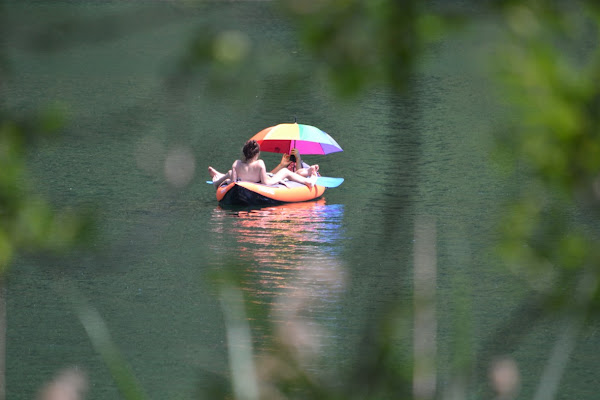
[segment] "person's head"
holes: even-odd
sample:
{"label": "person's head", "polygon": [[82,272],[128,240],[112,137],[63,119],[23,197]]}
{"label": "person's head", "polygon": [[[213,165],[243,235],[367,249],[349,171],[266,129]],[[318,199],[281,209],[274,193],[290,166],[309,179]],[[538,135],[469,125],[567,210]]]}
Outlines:
{"label": "person's head", "polygon": [[260,153],[260,147],[257,141],[255,140],[248,140],[245,144],[242,150],[245,158],[245,161],[249,161],[254,158],[254,157]]}

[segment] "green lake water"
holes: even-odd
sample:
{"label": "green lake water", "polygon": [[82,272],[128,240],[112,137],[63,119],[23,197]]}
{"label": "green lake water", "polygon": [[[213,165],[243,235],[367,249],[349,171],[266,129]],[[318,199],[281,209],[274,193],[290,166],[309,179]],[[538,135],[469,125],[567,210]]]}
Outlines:
{"label": "green lake water", "polygon": [[[4,3],[2,50],[12,68],[10,79],[2,84],[2,100],[13,112],[26,112],[58,102],[68,109],[69,120],[63,133],[29,148],[32,187],[57,207],[93,206],[99,233],[91,248],[59,256],[24,254],[16,259],[9,276],[7,294],[7,399],[28,399],[61,368],[80,365],[89,376],[89,399],[115,399],[119,394],[106,366],[94,349],[74,308],[74,292],[98,312],[141,386],[152,399],[188,399],[228,374],[227,345],[218,274],[234,266],[240,270],[241,290],[265,321],[284,330],[296,318],[305,323],[305,346],[314,352],[307,368],[327,378],[355,369],[358,353],[390,306],[413,307],[413,264],[418,220],[435,227],[433,247],[436,256],[437,376],[441,394],[447,391],[465,342],[473,357],[505,322],[530,289],[503,269],[494,251],[497,224],[514,184],[491,164],[492,133],[501,126],[502,114],[483,60],[493,36],[493,24],[483,21],[433,45],[422,57],[404,95],[373,89],[356,98],[343,100],[332,95],[318,62],[296,42],[292,25],[271,8],[271,2],[222,2],[193,7],[174,2],[8,2]],[[345,151],[326,156],[304,156],[307,162],[320,164],[322,175],[346,178],[342,186],[327,190],[320,201],[251,210],[219,208],[212,186],[206,184],[208,165],[225,171],[237,157],[244,142],[264,127],[295,119],[319,127],[336,139]],[[176,74],[194,38],[207,36],[214,30],[242,31],[251,45],[252,63],[234,74],[199,67],[191,77]],[[600,390],[595,350],[599,342],[593,332],[579,339],[557,396],[562,399],[593,399]],[[550,324],[533,328],[516,347],[505,349],[520,365],[523,398],[532,398],[558,329]],[[278,332],[254,324],[254,351],[261,356]],[[207,83],[207,77],[227,77],[222,90]],[[261,154],[269,168],[278,162],[279,155]],[[469,391],[484,392],[486,371],[478,371],[480,387]],[[516,321],[515,331],[524,329],[529,321]],[[290,81],[283,72],[295,73]]]}

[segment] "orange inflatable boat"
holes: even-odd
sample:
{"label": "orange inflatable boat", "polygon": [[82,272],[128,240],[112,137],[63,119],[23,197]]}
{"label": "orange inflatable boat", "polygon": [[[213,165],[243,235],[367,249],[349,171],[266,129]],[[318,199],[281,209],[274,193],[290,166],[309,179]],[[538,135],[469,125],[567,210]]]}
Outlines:
{"label": "orange inflatable boat", "polygon": [[266,185],[258,183],[239,181],[220,186],[217,190],[216,195],[217,199],[220,203],[230,205],[270,205],[295,202],[302,202],[316,199],[322,196],[325,191],[326,187],[316,184],[312,189],[303,184],[286,180],[285,184]]}

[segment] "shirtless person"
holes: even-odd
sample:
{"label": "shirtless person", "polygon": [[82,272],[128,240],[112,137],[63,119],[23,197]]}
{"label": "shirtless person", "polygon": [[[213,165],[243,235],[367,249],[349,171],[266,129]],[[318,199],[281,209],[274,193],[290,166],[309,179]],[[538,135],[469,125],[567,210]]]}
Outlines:
{"label": "shirtless person", "polygon": [[234,181],[240,180],[265,184],[270,185],[281,182],[286,179],[304,184],[311,189],[314,185],[317,177],[316,170],[309,171],[310,178],[299,175],[285,168],[278,171],[272,176],[267,175],[265,164],[263,160],[259,160],[260,151],[260,147],[255,140],[249,140],[243,147],[244,160],[237,160],[233,163],[232,168],[225,174],[221,174],[213,168],[209,166],[209,171],[213,179],[213,184],[217,187],[228,178]]}
{"label": "shirtless person", "polygon": [[274,173],[278,172],[281,169],[286,168],[302,176],[309,177],[318,172],[319,168],[317,164],[311,166],[305,167],[302,161],[301,156],[299,152],[295,147],[290,152],[290,154],[284,153],[280,162],[271,172]]}

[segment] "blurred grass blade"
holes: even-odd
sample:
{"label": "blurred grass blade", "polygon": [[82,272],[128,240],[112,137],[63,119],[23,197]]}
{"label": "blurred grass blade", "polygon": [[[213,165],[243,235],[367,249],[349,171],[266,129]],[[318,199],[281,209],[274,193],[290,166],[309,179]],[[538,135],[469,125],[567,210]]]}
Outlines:
{"label": "blurred grass blade", "polygon": [[540,382],[535,395],[534,400],[547,400],[555,398],[561,378],[567,366],[568,360],[572,353],[576,344],[576,340],[581,326],[581,321],[575,321],[574,318],[566,318],[563,322],[561,331],[557,340],[553,347],[550,357],[541,377]]}
{"label": "blurred grass blade", "polygon": [[421,217],[415,221],[414,272],[414,334],[413,338],[414,350],[413,393],[415,399],[422,400],[434,399],[436,391],[436,366],[437,338],[436,334],[437,328],[435,297],[437,268],[436,259],[436,228],[434,219]]}
{"label": "blurred grass blade", "polygon": [[108,329],[104,321],[98,312],[91,306],[80,301],[77,308],[77,314],[95,349],[101,356],[108,367],[111,374],[123,398],[129,400],[142,400],[147,398],[137,382],[130,368],[111,339]]}
{"label": "blurred grass blade", "polygon": [[259,400],[258,387],[255,368],[254,364],[250,329],[245,314],[243,297],[239,290],[228,285],[221,290],[221,302],[225,320],[229,360],[231,372],[233,389],[236,400]]}

